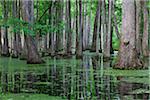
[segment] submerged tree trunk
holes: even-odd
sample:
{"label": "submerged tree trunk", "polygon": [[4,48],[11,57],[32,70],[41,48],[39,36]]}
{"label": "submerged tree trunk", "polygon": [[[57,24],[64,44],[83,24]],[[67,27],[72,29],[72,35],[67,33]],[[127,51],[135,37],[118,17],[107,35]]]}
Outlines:
{"label": "submerged tree trunk", "polygon": [[[33,63],[37,64],[38,63],[42,63],[43,62],[39,55],[37,51],[37,48],[34,40],[32,36],[30,36],[30,33],[27,33],[25,37],[25,38],[27,45],[28,54],[27,59],[27,63]],[[33,0],[26,0],[28,1],[24,0],[26,1],[22,1],[23,16],[23,19],[28,22],[28,23],[33,24],[34,13],[33,9],[34,11],[33,6],[34,8],[33,4],[34,4]],[[32,28],[28,28],[31,30],[32,30]]]}
{"label": "submerged tree trunk", "polygon": [[139,58],[138,57],[136,47],[136,32],[135,17],[136,17],[135,14],[135,1],[133,0],[123,0],[123,5],[122,12],[123,10],[122,23],[122,29],[121,40],[121,44],[119,50],[119,54],[118,59],[117,68],[125,68],[125,69],[141,67],[142,65],[142,64]]}

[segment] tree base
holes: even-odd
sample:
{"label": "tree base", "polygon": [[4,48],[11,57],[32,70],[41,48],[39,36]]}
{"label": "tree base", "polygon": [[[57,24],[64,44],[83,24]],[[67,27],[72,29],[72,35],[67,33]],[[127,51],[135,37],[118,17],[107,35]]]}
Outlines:
{"label": "tree base", "polygon": [[42,64],[46,62],[43,60],[37,61],[31,60],[26,62],[28,63],[26,64]]}
{"label": "tree base", "polygon": [[106,62],[113,59],[110,58],[112,57],[108,57],[104,56],[103,60],[105,61],[103,62]]}
{"label": "tree base", "polygon": [[90,52],[91,49],[87,47],[88,48],[84,48],[83,51],[88,51],[89,50]]}
{"label": "tree base", "polygon": [[21,60],[27,60],[27,56],[23,55],[22,55],[18,58]]}
{"label": "tree base", "polygon": [[9,52],[8,54],[1,54],[1,56],[5,57],[9,57],[10,56]]}
{"label": "tree base", "polygon": [[94,49],[90,49],[90,52],[96,52],[96,50]]}
{"label": "tree base", "polygon": [[76,55],[76,59],[83,59],[83,55]]}
{"label": "tree base", "polygon": [[56,55],[56,58],[60,58],[67,59],[72,58],[72,54],[62,54],[60,55]]}
{"label": "tree base", "polygon": [[11,57],[14,58],[18,58],[18,56],[14,54],[12,54]]}
{"label": "tree base", "polygon": [[139,60],[126,64],[128,63],[121,62],[121,61],[116,64],[113,68],[118,69],[143,69],[144,67],[143,66],[143,62],[138,59]]}

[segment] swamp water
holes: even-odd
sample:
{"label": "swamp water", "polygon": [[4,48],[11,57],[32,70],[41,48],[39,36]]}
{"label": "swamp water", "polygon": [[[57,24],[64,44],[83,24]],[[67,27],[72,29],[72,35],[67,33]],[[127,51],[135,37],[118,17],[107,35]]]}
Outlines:
{"label": "swamp water", "polygon": [[82,60],[76,60],[75,57],[71,59],[44,58],[46,62],[45,64],[29,65],[26,64],[26,61],[21,61],[17,59],[7,58],[1,57],[0,60],[0,100],[150,100],[150,67],[149,60],[144,64],[149,68],[138,70],[122,70],[114,69],[111,67],[114,61],[108,61],[106,62],[102,60],[102,56],[99,57],[99,59],[92,56],[88,55],[84,56]]}

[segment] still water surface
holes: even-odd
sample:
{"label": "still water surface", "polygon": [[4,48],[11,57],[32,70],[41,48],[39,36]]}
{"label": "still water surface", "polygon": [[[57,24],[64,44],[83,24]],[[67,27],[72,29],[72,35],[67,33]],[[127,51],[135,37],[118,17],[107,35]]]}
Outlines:
{"label": "still water surface", "polygon": [[27,66],[26,61],[21,61],[17,59],[7,58],[1,57],[0,60],[0,100],[150,100],[150,72],[149,61],[147,58],[145,62],[146,69],[136,70],[118,70],[112,68],[113,60],[106,62],[102,60],[102,55],[99,58],[88,55],[84,56],[82,60],[76,60],[74,56],[70,59],[43,58],[46,60],[46,64],[28,65]]}

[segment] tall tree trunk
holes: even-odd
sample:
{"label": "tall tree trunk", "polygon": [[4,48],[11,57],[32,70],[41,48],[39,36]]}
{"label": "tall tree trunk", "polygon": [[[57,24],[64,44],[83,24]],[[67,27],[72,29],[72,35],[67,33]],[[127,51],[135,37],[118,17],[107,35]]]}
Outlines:
{"label": "tall tree trunk", "polygon": [[86,22],[87,16],[86,18],[87,14],[86,16],[87,10],[87,6],[86,8],[87,2],[84,2],[84,0],[83,1],[84,3],[84,7],[83,5],[84,9],[83,11],[84,11],[83,15],[84,21],[83,25],[84,23],[83,30],[83,51],[87,50],[86,49],[87,39],[87,33],[88,35],[87,28],[87,20]]}
{"label": "tall tree trunk", "polygon": [[[21,54],[22,49],[22,45],[21,34],[20,36],[21,31],[19,30],[17,34],[17,40],[18,52],[18,56],[22,55]],[[19,0],[18,3],[19,3],[18,6],[17,11],[18,13],[17,18],[20,19],[20,13],[21,9],[20,11],[21,5],[21,1]]]}
{"label": "tall tree trunk", "polygon": [[[59,28],[59,24],[61,20],[60,12],[61,14],[60,10],[61,10],[60,2],[62,1],[57,0],[59,1],[55,1],[57,2],[56,5],[56,14],[55,12],[56,16],[56,22],[55,20],[56,24],[56,26],[57,24]],[[57,31],[56,34],[56,53],[60,53],[59,52],[61,49],[61,41],[60,34],[60,30],[55,30]]]}
{"label": "tall tree trunk", "polygon": [[94,29],[93,34],[92,45],[91,50],[92,52],[96,52],[97,44],[97,38],[98,40],[97,35],[99,30],[98,29],[98,22],[99,24],[98,20],[100,17],[99,18],[100,12],[100,1],[98,1],[97,9],[94,23]]}
{"label": "tall tree trunk", "polygon": [[[3,40],[4,42],[2,46],[2,55],[5,56],[9,56],[10,55],[9,51],[8,42],[8,27],[7,26],[5,27],[4,28]],[[8,9],[7,5],[8,5],[6,1],[4,0],[3,1],[3,7],[4,13],[3,11],[4,15],[4,20],[7,21],[8,17]]]}
{"label": "tall tree trunk", "polygon": [[[88,49],[89,51],[90,47],[90,35],[92,30],[91,25],[91,18],[92,12],[90,7],[90,14],[91,15],[87,16],[87,21],[86,19],[87,23],[87,38],[86,49]],[[86,9],[88,9],[87,7]]]}
{"label": "tall tree trunk", "polygon": [[[34,64],[41,63],[43,62],[38,53],[34,38],[28,33],[27,35],[26,33],[25,41],[26,39],[28,53],[27,62],[28,63],[34,63],[32,64],[36,63]],[[24,0],[26,1],[22,1],[22,5],[23,15],[23,19],[28,22],[28,23],[33,24],[34,12],[34,5],[32,4],[34,4],[33,0],[26,0],[28,1]],[[31,28],[28,29],[33,30]]]}
{"label": "tall tree trunk", "polygon": [[92,12],[93,14],[92,9],[93,0],[88,1],[91,3],[90,8],[89,23],[89,27],[88,25],[89,29],[89,37],[88,35],[89,39],[88,44],[88,49],[91,49],[91,41],[90,41],[92,37],[91,35],[92,31]]}
{"label": "tall tree trunk", "polygon": [[136,44],[136,32],[135,17],[136,17],[135,12],[135,1],[133,0],[123,0],[123,6],[122,10],[123,14],[122,19],[122,27],[121,44],[119,50],[119,52],[117,68],[125,68],[125,69],[141,67],[142,65],[141,61],[140,60],[137,55]]}
{"label": "tall tree trunk", "polygon": [[[50,4],[51,6],[48,11],[49,15],[49,25],[53,24],[52,23],[52,16],[51,15],[52,13],[53,1],[50,1]],[[51,39],[52,35],[51,37],[52,33],[53,32],[49,32],[49,52],[48,50],[49,56],[51,54],[51,50],[52,42],[52,37]]]}
{"label": "tall tree trunk", "polygon": [[[55,39],[54,41],[55,37],[55,33],[53,31],[50,36],[51,40],[50,38],[51,42],[51,51],[50,49],[51,53],[51,56],[54,56],[55,54]],[[55,24],[54,18],[55,14],[54,14],[56,10],[55,5],[53,0],[52,0],[51,13],[52,17],[51,15],[51,26],[54,26]]]}
{"label": "tall tree trunk", "polygon": [[68,16],[67,21],[67,27],[68,25],[67,30],[68,30],[67,33],[68,33],[67,36],[68,37],[67,40],[67,54],[72,54],[72,47],[71,49],[72,45],[72,38],[71,25],[71,1],[70,0],[68,1],[67,2],[68,7],[67,5],[68,11],[66,12]]}
{"label": "tall tree trunk", "polygon": [[144,28],[143,32],[142,45],[143,56],[149,56],[148,43],[148,36],[149,38],[148,33],[148,29],[149,25],[148,20],[148,7],[147,9],[146,5],[148,1],[141,1],[144,2],[143,13],[144,13],[143,18],[144,16]]}
{"label": "tall tree trunk", "polygon": [[102,9],[101,7],[102,11],[101,24],[101,43],[102,53],[105,54],[104,52],[106,51],[106,42],[107,44],[106,39],[106,33],[107,35],[106,30],[107,32],[106,27],[106,11],[105,7],[106,9],[105,5],[106,7],[105,0],[102,0],[102,7],[101,5]]}
{"label": "tall tree trunk", "polygon": [[112,26],[111,28],[111,23],[112,9],[112,0],[109,0],[109,5],[108,18],[108,32],[106,34],[106,47],[104,48],[106,48],[104,52],[104,57],[110,57],[110,43],[112,42],[110,40],[111,36],[110,38],[111,34],[111,30]]}
{"label": "tall tree trunk", "polygon": [[83,23],[82,19],[83,21],[82,14],[82,2],[83,1],[79,0],[79,25],[78,26],[79,32],[77,33],[78,37],[77,40],[78,38],[78,43],[77,47],[78,45],[76,52],[76,58],[81,58],[82,56],[83,51],[82,53],[83,42],[82,44],[83,38],[83,28],[82,21]]}
{"label": "tall tree trunk", "polygon": [[141,5],[140,0],[136,0],[135,3],[136,1],[136,46],[138,55],[141,55],[142,53],[142,51],[141,48],[142,50],[141,45],[142,47],[140,36],[140,32],[141,22],[140,18],[141,20]]}
{"label": "tall tree trunk", "polygon": [[[14,35],[13,38],[14,36],[13,41],[13,52],[12,57],[17,58],[18,56],[18,47],[17,43],[18,43],[17,39],[17,35],[15,31],[13,35]],[[13,2],[13,8],[12,6],[13,10],[13,14],[12,12],[13,15],[13,18],[17,18],[17,1],[15,0]],[[14,27],[15,29],[15,24]]]}
{"label": "tall tree trunk", "polygon": [[75,51],[76,55],[79,49],[79,45],[78,47],[79,43],[79,35],[78,37],[79,33],[78,35],[79,30],[78,25],[79,21],[78,18],[79,20],[78,14],[79,10],[78,9],[78,0],[76,0],[76,53]]}
{"label": "tall tree trunk", "polygon": [[[40,36],[39,32],[40,34],[39,30],[36,34],[35,38],[35,42],[37,47],[37,50],[40,51],[40,45],[39,47],[40,44],[40,40],[39,42],[40,38]],[[39,15],[39,1],[37,0],[36,3],[37,8],[36,9],[36,21],[38,21]]]}

